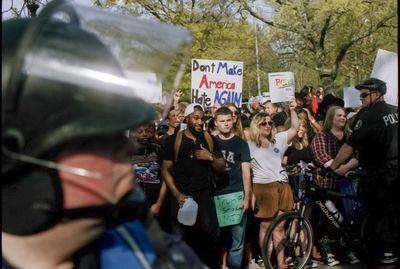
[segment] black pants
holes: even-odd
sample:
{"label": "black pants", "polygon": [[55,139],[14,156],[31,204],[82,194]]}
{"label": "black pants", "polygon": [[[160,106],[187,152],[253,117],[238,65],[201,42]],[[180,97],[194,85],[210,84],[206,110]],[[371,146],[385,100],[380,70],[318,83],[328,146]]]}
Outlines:
{"label": "black pants", "polygon": [[[210,189],[206,189],[195,192],[189,193],[198,204],[198,213],[195,225],[191,226],[179,225],[175,226],[174,233],[179,233],[184,241],[191,247],[205,264],[212,269],[219,267],[218,254],[218,248],[217,250],[218,241],[219,227],[212,194]],[[175,204],[176,215],[174,211],[174,219],[176,220],[177,209],[178,209],[177,205]],[[177,227],[179,231],[176,230]]]}
{"label": "black pants", "polygon": [[365,196],[366,204],[369,215],[371,238],[371,249],[377,252],[388,249],[394,250],[399,249],[399,239],[400,209],[399,205],[400,201],[399,183],[398,176],[398,170],[397,166],[388,166],[386,167],[367,171],[365,175],[361,179],[360,184],[361,190]]}

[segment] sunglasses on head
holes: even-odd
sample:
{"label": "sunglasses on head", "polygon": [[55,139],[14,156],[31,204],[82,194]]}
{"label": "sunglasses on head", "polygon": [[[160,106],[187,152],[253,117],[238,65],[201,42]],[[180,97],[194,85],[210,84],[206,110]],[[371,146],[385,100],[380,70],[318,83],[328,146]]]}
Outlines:
{"label": "sunglasses on head", "polygon": [[263,121],[265,122],[260,123],[260,126],[266,126],[268,124],[270,126],[274,125],[273,124],[273,122],[271,121],[267,121],[269,122]]}
{"label": "sunglasses on head", "polygon": [[365,92],[360,94],[360,98],[364,98],[372,94],[372,92],[366,93],[368,92]]}

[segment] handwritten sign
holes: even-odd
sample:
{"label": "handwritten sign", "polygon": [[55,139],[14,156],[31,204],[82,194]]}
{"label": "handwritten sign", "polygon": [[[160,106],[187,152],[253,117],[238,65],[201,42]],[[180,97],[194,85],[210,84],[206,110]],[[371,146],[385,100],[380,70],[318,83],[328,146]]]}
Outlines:
{"label": "handwritten sign", "polygon": [[191,103],[198,103],[205,107],[210,107],[214,102],[222,105],[226,103],[234,103],[236,106],[241,107],[242,97],[243,64],[243,62],[231,61],[196,59],[192,59],[191,78]]}
{"label": "handwritten sign", "polygon": [[271,98],[271,103],[284,102],[289,101],[292,96],[294,96],[295,89],[294,74],[293,72],[280,72],[276,73],[270,73],[268,74],[269,86],[269,90]]}
{"label": "handwritten sign", "polygon": [[244,197],[243,191],[226,194],[214,196],[214,198],[219,226],[221,227],[239,224],[241,222],[244,212],[241,207]]}

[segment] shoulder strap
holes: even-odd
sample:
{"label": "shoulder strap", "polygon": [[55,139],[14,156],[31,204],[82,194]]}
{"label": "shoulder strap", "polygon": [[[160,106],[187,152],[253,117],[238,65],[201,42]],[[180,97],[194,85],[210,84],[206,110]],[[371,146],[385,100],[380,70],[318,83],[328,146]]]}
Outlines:
{"label": "shoulder strap", "polygon": [[[175,138],[174,147],[175,158],[175,162],[177,161],[178,155],[182,140],[183,132],[183,130],[179,130],[181,131],[178,131]],[[208,132],[204,132],[204,137],[208,145],[209,149],[209,150],[212,154],[214,144],[213,140],[211,136]]]}
{"label": "shoulder strap", "polygon": [[209,147],[209,150],[212,154],[213,152],[213,147],[214,145],[213,140],[210,134],[206,131],[205,130],[204,135],[205,139]]}
{"label": "shoulder strap", "polygon": [[176,133],[176,135],[174,145],[174,149],[175,157],[174,162],[176,162],[178,157],[179,150],[181,145],[182,140],[183,130],[181,130]]}

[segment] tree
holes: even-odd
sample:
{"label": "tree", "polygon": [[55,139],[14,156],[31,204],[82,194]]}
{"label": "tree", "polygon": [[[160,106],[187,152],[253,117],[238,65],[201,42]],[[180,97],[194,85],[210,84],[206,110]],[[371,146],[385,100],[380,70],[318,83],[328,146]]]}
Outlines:
{"label": "tree", "polygon": [[[374,1],[358,0],[289,0],[265,1],[269,6],[275,10],[275,16],[269,18],[261,12],[256,10],[245,0],[239,0],[241,7],[249,12],[249,14],[269,26],[270,40],[278,54],[288,56],[293,61],[308,69],[313,70],[317,73],[321,83],[326,87],[333,87],[335,81],[340,74],[340,69],[346,61],[346,56],[350,54],[355,55],[358,50],[360,57],[363,53],[361,48],[367,49],[370,45],[369,58],[375,57],[377,49],[393,44],[397,44],[397,1],[391,0],[378,0]],[[381,37],[388,32],[392,33],[386,37],[383,43],[373,37]]]}
{"label": "tree", "polygon": [[35,17],[39,8],[46,5],[49,2],[46,0],[23,0],[22,5],[23,6],[17,6],[17,2],[14,2],[14,0],[10,0],[9,2],[9,6],[4,10],[2,10],[2,15],[6,14],[11,13],[11,17]]}
{"label": "tree", "polygon": [[[250,95],[254,95],[256,82],[254,40],[254,30],[251,24],[247,20],[247,14],[244,14],[242,9],[236,5],[236,1],[232,0],[228,1],[211,0],[193,1],[184,0],[173,1],[137,0],[125,2],[141,14],[147,16],[159,21],[183,26],[192,30],[193,38],[193,45],[191,51],[191,58],[213,59],[239,61],[243,61],[245,70],[243,84],[243,88],[251,91]],[[190,60],[180,87],[185,93],[186,98],[190,98]],[[113,2],[107,1],[107,5],[113,5]],[[179,67],[175,66],[175,70]]]}

